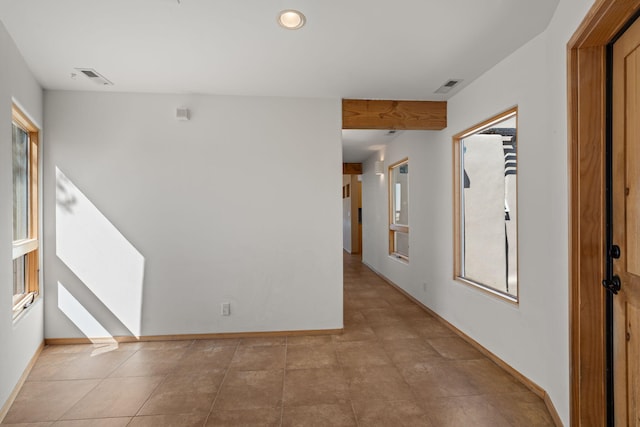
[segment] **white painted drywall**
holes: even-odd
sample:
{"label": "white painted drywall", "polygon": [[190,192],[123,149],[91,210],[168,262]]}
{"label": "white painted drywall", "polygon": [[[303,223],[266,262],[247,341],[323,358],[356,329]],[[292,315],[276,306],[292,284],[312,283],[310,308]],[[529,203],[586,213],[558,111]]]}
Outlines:
{"label": "white painted drywall", "polygon": [[[593,2],[589,0],[563,0],[546,30],[457,94],[448,102],[448,128],[440,132],[404,133],[365,163],[363,184],[364,222],[364,261],[412,294],[426,305],[547,391],[565,425],[569,425],[568,216],[566,75],[566,45]],[[519,306],[514,305],[453,280],[452,215],[452,136],[515,105],[519,106],[518,127]],[[384,180],[373,174],[373,162],[383,156],[387,164],[409,155],[411,165],[410,220],[411,260],[407,266],[387,257],[386,186]]]}
{"label": "white painted drywall", "polygon": [[[104,329],[112,335],[149,335],[325,329],[342,328],[341,125],[340,100],[212,96],[87,93],[45,91],[48,150],[45,156],[46,300],[45,337],[83,337],[82,328],[69,319],[85,317],[92,331]],[[191,121],[176,121],[174,112],[179,107],[190,108]],[[221,317],[221,303],[231,302],[231,317]]]}
{"label": "white painted drywall", "polygon": [[[12,153],[11,126],[11,108],[12,98],[34,120],[37,125],[42,126],[42,90],[33,77],[16,47],[2,24],[0,23],[0,102],[0,198],[0,243],[0,283],[0,383],[0,408],[4,405],[26,367],[43,340],[43,309],[42,298],[38,299],[15,324],[12,320],[12,285],[13,281],[12,254]],[[46,151],[46,142],[41,144],[41,151]]]}

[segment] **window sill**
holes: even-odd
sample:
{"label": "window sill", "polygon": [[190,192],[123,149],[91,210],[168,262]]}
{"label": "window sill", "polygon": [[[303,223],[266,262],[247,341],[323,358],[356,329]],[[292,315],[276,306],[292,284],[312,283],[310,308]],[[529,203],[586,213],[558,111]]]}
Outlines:
{"label": "window sill", "polygon": [[409,258],[398,254],[392,253],[393,254],[389,254],[389,258],[406,265],[410,264],[409,263]]}
{"label": "window sill", "polygon": [[18,303],[14,305],[13,310],[13,314],[12,319],[14,323],[18,321],[34,304],[38,298],[38,293],[32,292],[27,294],[22,298],[18,302]]}
{"label": "window sill", "polygon": [[12,255],[14,260],[31,252],[38,249],[39,243],[37,239],[26,239],[24,240],[17,241],[13,243]]}
{"label": "window sill", "polygon": [[460,276],[456,276],[455,279],[456,281],[479,290],[483,292],[497,297],[507,302],[518,306],[519,302],[518,298],[510,294],[505,293],[490,287],[466,278]]}

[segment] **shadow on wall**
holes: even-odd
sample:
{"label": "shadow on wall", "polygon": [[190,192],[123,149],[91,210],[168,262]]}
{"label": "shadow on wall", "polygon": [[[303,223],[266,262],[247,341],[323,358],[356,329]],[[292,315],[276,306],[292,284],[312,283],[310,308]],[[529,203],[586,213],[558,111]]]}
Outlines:
{"label": "shadow on wall", "polygon": [[85,336],[93,341],[97,339],[101,342],[111,339],[115,343],[112,334],[95,318],[89,305],[80,303],[90,297],[98,300],[91,304],[96,307],[106,307],[135,338],[141,336],[142,320],[142,298],[145,258],[64,174],[56,166],[56,255],[84,285],[81,294],[73,295],[69,288],[58,281],[58,307],[79,329]]}

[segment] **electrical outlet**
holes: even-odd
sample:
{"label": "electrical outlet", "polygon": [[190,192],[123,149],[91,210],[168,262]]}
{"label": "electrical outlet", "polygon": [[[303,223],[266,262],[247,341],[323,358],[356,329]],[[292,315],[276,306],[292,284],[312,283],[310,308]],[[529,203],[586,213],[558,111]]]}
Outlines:
{"label": "electrical outlet", "polygon": [[222,316],[230,316],[230,303],[228,302],[226,302],[221,304],[221,312]]}
{"label": "electrical outlet", "polygon": [[427,286],[428,288],[427,282],[423,282],[423,291],[427,292],[425,291],[427,291]]}

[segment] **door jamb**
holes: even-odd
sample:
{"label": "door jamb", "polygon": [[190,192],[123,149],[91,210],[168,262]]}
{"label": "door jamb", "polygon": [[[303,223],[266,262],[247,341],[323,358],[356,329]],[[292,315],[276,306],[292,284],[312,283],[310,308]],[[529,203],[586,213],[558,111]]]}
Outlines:
{"label": "door jamb", "polygon": [[606,425],[606,379],[605,289],[599,284],[605,276],[605,228],[606,220],[605,197],[605,152],[607,111],[606,88],[607,45],[640,8],[640,0],[597,0],[592,7],[568,44],[568,120],[570,205],[569,209],[570,325],[571,424],[575,426],[586,425]]}

